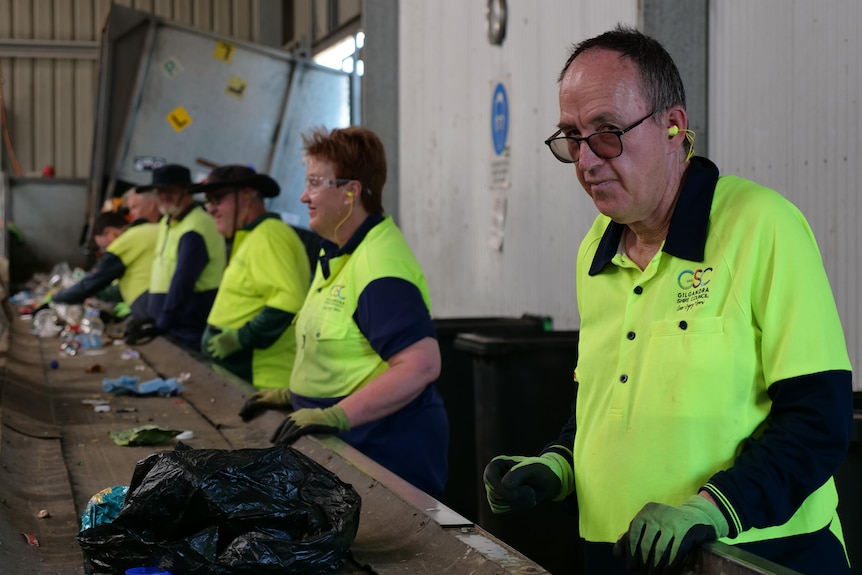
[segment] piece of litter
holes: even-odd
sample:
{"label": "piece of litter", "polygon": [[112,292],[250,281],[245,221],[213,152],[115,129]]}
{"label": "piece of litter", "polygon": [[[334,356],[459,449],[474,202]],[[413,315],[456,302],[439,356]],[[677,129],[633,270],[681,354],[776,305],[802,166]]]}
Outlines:
{"label": "piece of litter", "polygon": [[183,372],[178,376],[177,377],[178,382],[183,383],[187,381],[191,378],[191,373],[187,372]]}
{"label": "piece of litter", "polygon": [[101,399],[84,399],[80,401],[82,404],[95,405],[103,405],[111,403],[107,400]]}
{"label": "piece of litter", "polygon": [[101,373],[105,371],[105,369],[101,364],[95,363],[97,364],[92,364],[86,367],[85,370],[86,373]]}
{"label": "piece of litter", "polygon": [[94,408],[94,412],[100,413],[109,412],[111,411],[111,406],[106,404],[101,404],[99,405],[95,405]]}
{"label": "piece of litter", "polygon": [[132,359],[140,359],[140,354],[137,350],[131,349],[127,349],[122,352],[121,358],[125,360]]}
{"label": "piece of litter", "polygon": [[41,509],[37,514],[37,518],[47,518],[51,517],[51,515],[49,511],[45,509]]}
{"label": "piece of litter", "polygon": [[138,411],[136,407],[120,407],[116,409],[117,414],[118,413],[133,413]]}
{"label": "piece of litter", "polygon": [[189,440],[194,438],[194,432],[189,430],[185,431],[184,431],[176,436],[177,441],[178,440]]}
{"label": "piece of litter", "polygon": [[145,365],[136,365],[134,369],[137,371],[144,371],[147,369]]}
{"label": "piece of litter", "polygon": [[39,546],[39,542],[37,538],[31,535],[26,533],[22,533],[29,545],[34,546]]}

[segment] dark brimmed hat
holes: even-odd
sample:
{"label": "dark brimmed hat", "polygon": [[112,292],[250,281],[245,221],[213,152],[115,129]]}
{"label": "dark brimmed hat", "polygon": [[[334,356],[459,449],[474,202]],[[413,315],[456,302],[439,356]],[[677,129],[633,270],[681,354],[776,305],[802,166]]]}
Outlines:
{"label": "dark brimmed hat", "polygon": [[252,188],[258,191],[262,197],[269,198],[279,196],[280,188],[277,182],[267,175],[258,173],[252,168],[242,165],[225,165],[213,169],[203,183],[193,185],[188,191],[194,194],[211,192],[224,188]]}
{"label": "dark brimmed hat", "polygon": [[167,164],[157,168],[152,171],[152,180],[149,185],[139,186],[134,189],[139,193],[154,189],[171,187],[176,186],[186,188],[192,183],[190,170],[184,166],[176,164]]}

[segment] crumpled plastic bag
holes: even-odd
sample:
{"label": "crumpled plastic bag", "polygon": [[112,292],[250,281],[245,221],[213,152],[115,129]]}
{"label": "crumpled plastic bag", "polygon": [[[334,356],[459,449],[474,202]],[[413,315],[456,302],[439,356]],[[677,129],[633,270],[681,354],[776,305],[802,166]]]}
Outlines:
{"label": "crumpled plastic bag", "polygon": [[152,565],[173,573],[193,575],[304,575],[331,573],[340,567],[358,531],[361,501],[358,492],[324,467],[291,447],[277,446],[271,448],[230,450],[192,449],[180,442],[175,451],[156,453],[138,462],[122,509],[112,522],[82,530],[77,538],[92,572],[121,575],[129,568],[140,565]]}
{"label": "crumpled plastic bag", "polygon": [[105,489],[93,495],[88,502],[81,518],[81,528],[82,530],[99,525],[112,522],[119,513],[122,508],[126,494],[128,491],[128,486],[114,486]]}
{"label": "crumpled plastic bag", "polygon": [[124,376],[116,378],[107,378],[103,379],[102,386],[104,392],[119,395],[158,395],[164,397],[179,395],[184,389],[179,383],[176,378],[165,379],[161,378],[155,378],[144,382],[138,383],[140,379],[138,376]]}

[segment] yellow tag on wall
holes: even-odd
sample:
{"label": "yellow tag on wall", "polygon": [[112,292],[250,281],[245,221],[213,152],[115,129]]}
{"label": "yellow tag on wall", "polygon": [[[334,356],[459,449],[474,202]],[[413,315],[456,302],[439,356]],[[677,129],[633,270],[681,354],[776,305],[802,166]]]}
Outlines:
{"label": "yellow tag on wall", "polygon": [[247,86],[247,82],[240,78],[232,75],[226,88],[226,92],[231,95],[239,99],[242,99],[245,90]]}
{"label": "yellow tag on wall", "polygon": [[233,44],[223,41],[217,41],[213,54],[214,57],[225,62],[230,62],[235,51],[235,47]]}
{"label": "yellow tag on wall", "polygon": [[189,126],[192,122],[192,118],[182,106],[178,106],[166,116],[167,119],[176,132],[180,132]]}

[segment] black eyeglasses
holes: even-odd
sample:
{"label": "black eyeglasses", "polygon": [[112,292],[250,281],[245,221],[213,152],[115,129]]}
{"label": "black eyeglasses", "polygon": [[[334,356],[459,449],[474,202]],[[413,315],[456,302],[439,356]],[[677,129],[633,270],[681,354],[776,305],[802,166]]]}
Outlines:
{"label": "black eyeglasses", "polygon": [[578,163],[581,142],[585,142],[596,156],[602,159],[612,159],[620,156],[623,151],[622,136],[642,123],[657,112],[654,111],[624,129],[600,131],[584,137],[562,135],[562,129],[558,130],[544,142],[559,161],[566,163]]}

